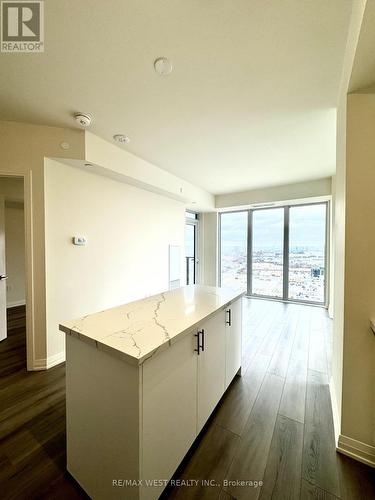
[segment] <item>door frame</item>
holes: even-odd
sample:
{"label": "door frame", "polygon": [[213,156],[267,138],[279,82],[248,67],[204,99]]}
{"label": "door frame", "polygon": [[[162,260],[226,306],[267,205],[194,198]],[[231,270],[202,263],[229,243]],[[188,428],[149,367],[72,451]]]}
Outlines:
{"label": "door frame", "polygon": [[39,369],[35,367],[35,329],[34,320],[35,316],[34,303],[34,291],[33,287],[34,281],[33,256],[33,244],[34,240],[33,236],[32,201],[32,171],[0,171],[0,177],[9,178],[22,178],[23,182],[24,200],[24,225],[25,247],[25,288],[26,310],[26,362],[28,371]]}
{"label": "door frame", "polygon": [[185,211],[195,215],[195,219],[191,218],[185,216],[185,225],[192,225],[194,228],[194,284],[198,284],[200,282],[199,251],[199,247],[200,239],[199,230],[200,226],[199,221],[199,213],[187,210]]}

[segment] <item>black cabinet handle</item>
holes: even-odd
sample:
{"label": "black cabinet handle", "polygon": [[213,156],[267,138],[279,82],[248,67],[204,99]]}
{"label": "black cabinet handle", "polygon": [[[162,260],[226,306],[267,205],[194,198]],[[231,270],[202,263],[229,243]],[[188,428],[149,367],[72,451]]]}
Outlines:
{"label": "black cabinet handle", "polygon": [[228,314],[228,321],[227,319],[226,324],[228,324],[230,327],[232,323],[231,320],[231,308],[230,308],[226,311]]}
{"label": "black cabinet handle", "polygon": [[194,335],[197,339],[197,348],[193,350],[196,352],[197,352],[198,355],[200,355],[200,344],[199,339],[200,333],[199,331]]}
{"label": "black cabinet handle", "polygon": [[203,353],[205,349],[205,336],[204,338],[205,333],[204,329],[200,330],[195,334],[195,337],[197,337],[197,348],[193,350],[198,353],[198,356],[202,350]]}

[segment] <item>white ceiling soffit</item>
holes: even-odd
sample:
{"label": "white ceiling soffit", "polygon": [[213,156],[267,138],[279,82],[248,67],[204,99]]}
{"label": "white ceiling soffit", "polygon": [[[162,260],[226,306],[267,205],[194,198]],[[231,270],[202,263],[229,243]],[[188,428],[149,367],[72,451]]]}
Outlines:
{"label": "white ceiling soffit", "polygon": [[[91,113],[93,120],[90,131],[110,141],[115,133],[123,133],[131,138],[130,144],[123,146],[129,151],[215,194],[325,177],[335,173],[335,110],[352,0],[238,0],[232,3],[225,0],[151,0],[65,0],[45,2],[45,52],[40,54],[0,54],[0,119],[73,127],[77,126],[71,115],[76,111]],[[167,56],[173,62],[173,72],[167,76],[158,76],[153,69],[154,59]]]}
{"label": "white ceiling soffit", "polygon": [[355,54],[353,66],[349,86],[349,92],[363,91],[371,93],[375,93],[375,8],[375,2],[372,0],[366,2],[358,43]]}

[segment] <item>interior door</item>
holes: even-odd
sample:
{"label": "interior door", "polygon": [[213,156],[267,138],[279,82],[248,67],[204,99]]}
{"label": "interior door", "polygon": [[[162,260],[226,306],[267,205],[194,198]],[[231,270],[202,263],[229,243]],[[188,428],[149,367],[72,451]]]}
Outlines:
{"label": "interior door", "polygon": [[200,325],[199,331],[204,331],[201,341],[202,348],[198,357],[198,426],[197,431],[199,433],[218,402],[224,393],[225,381],[225,309],[218,312],[211,318]]}
{"label": "interior door", "polygon": [[5,207],[4,198],[0,196],[0,341],[5,339],[7,336],[7,324],[6,301],[6,278],[5,255]]}

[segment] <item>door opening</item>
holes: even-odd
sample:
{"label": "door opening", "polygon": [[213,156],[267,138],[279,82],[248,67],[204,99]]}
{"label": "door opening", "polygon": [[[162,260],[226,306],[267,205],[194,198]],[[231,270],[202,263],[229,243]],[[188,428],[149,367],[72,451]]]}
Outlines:
{"label": "door opening", "polygon": [[198,224],[199,223],[198,214],[191,212],[186,212],[185,237],[185,255],[186,277],[186,285],[195,284],[198,282]]}
{"label": "door opening", "polygon": [[0,183],[0,349],[12,349],[13,343],[17,348],[17,363],[26,366],[26,302],[25,239],[24,192],[24,179],[20,177],[10,177],[0,176]]}

